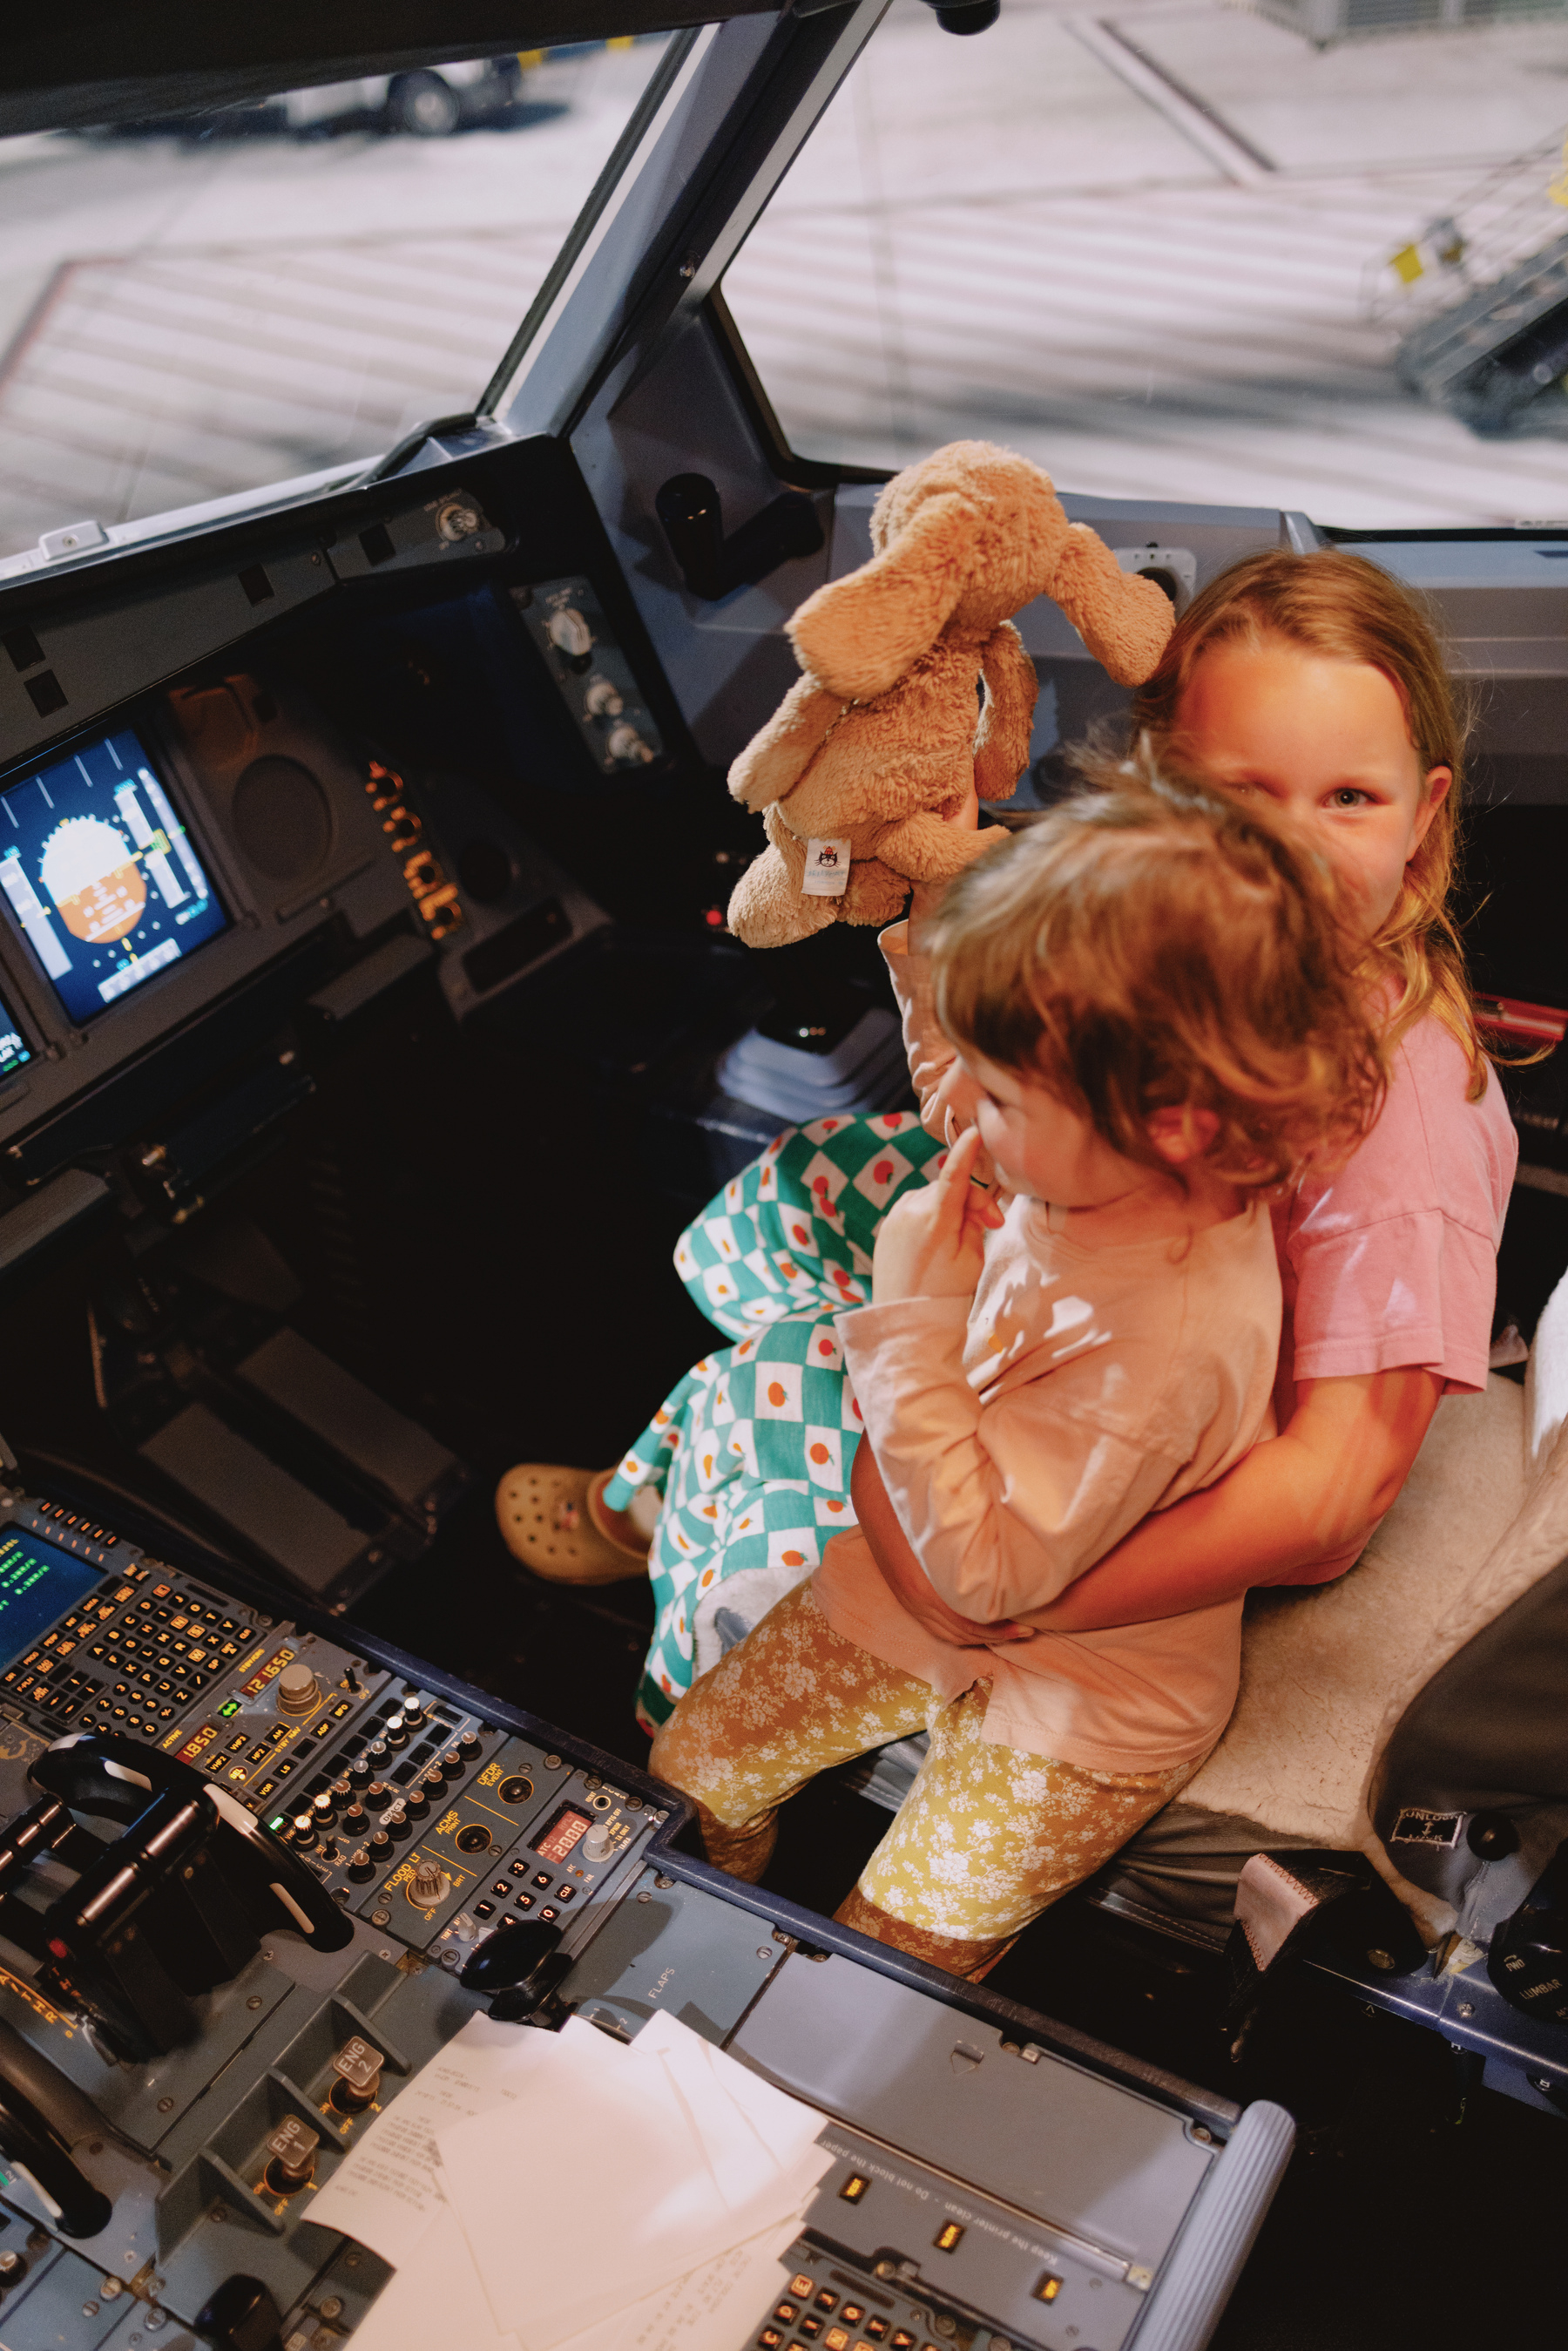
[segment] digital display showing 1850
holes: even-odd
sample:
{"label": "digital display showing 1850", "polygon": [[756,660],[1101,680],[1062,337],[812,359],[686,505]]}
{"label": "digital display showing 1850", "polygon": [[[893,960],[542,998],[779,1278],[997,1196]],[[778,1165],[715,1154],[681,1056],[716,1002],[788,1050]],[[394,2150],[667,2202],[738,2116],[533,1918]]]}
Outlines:
{"label": "digital display showing 1850", "polygon": [[125,729],[10,786],[0,796],[0,887],[68,1019],[82,1024],[229,925],[193,845],[136,733]]}

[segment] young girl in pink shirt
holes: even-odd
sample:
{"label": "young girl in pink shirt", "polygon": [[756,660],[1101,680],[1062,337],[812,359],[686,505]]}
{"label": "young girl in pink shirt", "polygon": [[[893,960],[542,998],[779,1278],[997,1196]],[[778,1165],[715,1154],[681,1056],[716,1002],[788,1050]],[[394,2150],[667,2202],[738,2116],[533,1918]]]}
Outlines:
{"label": "young girl in pink shirt", "polygon": [[1286,1309],[1275,1399],[1280,1431],[1218,1485],[1146,1524],[1074,1585],[1048,1618],[1058,1631],[1137,1622],[1264,1584],[1328,1581],[1352,1564],[1403,1485],[1441,1395],[1484,1389],[1503,1217],[1518,1157],[1518,1140],[1480,1040],[1449,902],[1455,873],[1464,727],[1430,623],[1408,592],[1374,564],[1339,551],[1254,556],[1219,576],[1183,615],[1159,669],[1135,699],[1134,722],[1157,746],[1175,745],[1225,789],[1305,824],[1359,902],[1369,984],[1382,990],[1390,1085],[1379,1121],[1350,1161],[1330,1178],[1309,1177],[1273,1212]]}

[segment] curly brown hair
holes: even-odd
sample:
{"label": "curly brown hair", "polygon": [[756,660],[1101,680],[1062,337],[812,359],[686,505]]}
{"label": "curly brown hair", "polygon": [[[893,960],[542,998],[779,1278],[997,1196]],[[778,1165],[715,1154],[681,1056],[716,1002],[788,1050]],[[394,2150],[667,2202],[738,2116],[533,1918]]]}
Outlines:
{"label": "curly brown hair", "polygon": [[1201,1160],[1210,1171],[1248,1189],[1282,1184],[1306,1165],[1334,1166],[1354,1151],[1376,1118],[1387,1081],[1385,1050],[1354,967],[1358,950],[1340,916],[1333,875],[1313,851],[1255,812],[1142,755],[1089,770],[1086,786],[998,851],[977,861],[950,886],[929,928],[939,1019],[958,1045],[1039,1082],[1081,1113],[1123,1158],[1171,1174],[1147,1132],[1153,1111],[1186,1103],[1214,1113],[1219,1129]]}
{"label": "curly brown hair", "polygon": [[1449,768],[1453,781],[1407,869],[1399,898],[1367,953],[1373,970],[1390,983],[1386,1041],[1390,1048],[1429,1011],[1460,1041],[1470,1064],[1469,1099],[1478,1101],[1486,1090],[1488,1056],[1477,1026],[1460,937],[1449,908],[1459,849],[1464,753],[1472,715],[1446,668],[1437,623],[1416,595],[1376,564],[1340,549],[1312,551],[1269,550],[1235,561],[1206,586],[1180,618],[1157,669],[1133,698],[1134,736],[1147,734],[1157,753],[1181,755],[1178,709],[1195,667],[1206,653],[1225,643],[1258,645],[1274,637],[1326,658],[1368,664],[1384,673],[1398,694],[1423,777],[1438,767]]}

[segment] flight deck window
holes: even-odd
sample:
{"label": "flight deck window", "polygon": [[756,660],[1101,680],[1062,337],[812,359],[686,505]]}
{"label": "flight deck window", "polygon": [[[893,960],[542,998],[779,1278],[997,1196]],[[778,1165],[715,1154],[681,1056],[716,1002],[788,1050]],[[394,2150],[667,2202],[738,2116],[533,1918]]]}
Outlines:
{"label": "flight deck window", "polygon": [[137,734],[124,729],[0,790],[0,892],[69,1020],[82,1025],[229,925],[195,848]]}
{"label": "flight deck window", "polygon": [[1501,5],[1438,26],[1431,0],[1195,0],[1101,13],[1013,0],[979,37],[950,37],[919,0],[897,0],[727,274],[723,294],[787,439],[801,455],[894,469],[946,440],[972,434],[1021,449],[1076,493],[1302,510],[1329,525],[1422,527],[1568,517],[1568,267],[1544,275],[1568,255],[1568,20]]}
{"label": "flight deck window", "polygon": [[206,114],[0,140],[0,559],[89,517],[104,529],[309,476],[345,473],[390,447],[421,420],[472,410],[495,370],[662,53],[663,36],[371,76]]}

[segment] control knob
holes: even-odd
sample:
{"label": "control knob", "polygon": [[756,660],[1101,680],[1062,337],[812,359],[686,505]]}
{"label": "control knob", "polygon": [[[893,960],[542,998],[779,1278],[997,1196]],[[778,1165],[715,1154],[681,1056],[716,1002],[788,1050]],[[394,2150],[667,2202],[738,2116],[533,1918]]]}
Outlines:
{"label": "control knob", "polygon": [[405,1887],[407,1896],[415,1907],[428,1910],[438,1907],[451,1891],[451,1882],[444,1871],[433,1861],[421,1858],[415,1865]]}
{"label": "control knob", "polygon": [[386,1861],[393,1852],[392,1840],[384,1828],[378,1828],[369,1841],[368,1852],[372,1863],[379,1865]]}
{"label": "control knob", "polygon": [[388,1744],[384,1738],[379,1737],[369,1743],[365,1751],[366,1757],[373,1771],[379,1771],[389,1752]]}
{"label": "control knob", "polygon": [[336,1817],[336,1802],[330,1790],[317,1792],[311,1800],[309,1811],[317,1827],[327,1826]]}
{"label": "control knob", "polygon": [[456,1748],[447,1750],[431,1768],[432,1771],[438,1771],[444,1782],[461,1777],[464,1767],[463,1761]]}
{"label": "control knob", "polygon": [[582,613],[573,606],[554,611],[546,624],[546,633],[552,644],[570,666],[587,666],[594,643],[593,632]]}
{"label": "control knob", "polygon": [[457,497],[446,501],[439,509],[436,519],[437,535],[447,544],[456,544],[478,532],[483,527],[483,517],[477,507],[468,499]]}
{"label": "control knob", "polygon": [[357,1790],[363,1790],[369,1783],[372,1776],[371,1767],[364,1756],[353,1760],[348,1766],[348,1777],[351,1786]]}
{"label": "control knob", "polygon": [[616,1849],[617,1841],[608,1820],[600,1819],[594,1822],[583,1838],[581,1851],[584,1859],[594,1864],[599,1864],[609,1858]]}
{"label": "control knob", "polygon": [[383,1826],[394,1840],[400,1841],[411,1834],[411,1826],[404,1802],[399,1800],[383,1816]]}
{"label": "control knob", "polygon": [[414,1818],[421,1817],[428,1810],[430,1803],[430,1790],[422,1779],[414,1782],[408,1790],[403,1800],[404,1808],[409,1816]]}
{"label": "control knob", "polygon": [[482,1753],[482,1743],[479,1738],[471,1729],[462,1733],[457,1744],[458,1754],[464,1762],[472,1761]]}
{"label": "control knob", "polygon": [[307,1849],[317,1843],[316,1826],[310,1813],[306,1812],[294,1817],[292,1823],[293,1842],[297,1848]]}
{"label": "control knob", "polygon": [[425,1708],[416,1696],[405,1700],[402,1709],[404,1725],[410,1730],[417,1730],[425,1721]]}
{"label": "control knob", "polygon": [[650,747],[629,723],[623,722],[613,728],[607,739],[607,749],[611,758],[618,760],[632,760],[646,764],[653,759],[654,754]]}
{"label": "control knob", "polygon": [[339,2111],[360,2113],[375,2102],[379,2094],[385,2055],[357,2035],[349,2038],[333,2057],[332,2065],[337,2078],[331,2090],[331,2102]]}
{"label": "control knob", "polygon": [[361,1847],[354,1852],[348,1865],[348,1875],[357,1882],[362,1882],[369,1878],[374,1873],[374,1865],[368,1850]]}
{"label": "control knob", "polygon": [[276,1702],[279,1712],[297,1717],[308,1713],[319,1702],[320,1687],[316,1674],[305,1660],[297,1658],[283,1668],[276,1680]]}
{"label": "control knob", "polygon": [[410,1734],[404,1715],[399,1713],[391,1716],[385,1723],[383,1735],[387,1747],[396,1750],[407,1745]]}
{"label": "control knob", "polygon": [[344,1834],[351,1839],[358,1839],[364,1832],[368,1824],[368,1816],[364,1807],[356,1798],[348,1807],[344,1813],[341,1824]]}
{"label": "control knob", "polygon": [[312,2184],[317,2149],[321,2137],[295,2114],[288,2114],[265,2143],[269,2159],[265,2173],[265,2185],[274,2194],[289,2196]]}
{"label": "control knob", "polygon": [[624,709],[624,700],[619,691],[609,679],[600,676],[590,681],[584,694],[585,707],[592,716],[618,717]]}

